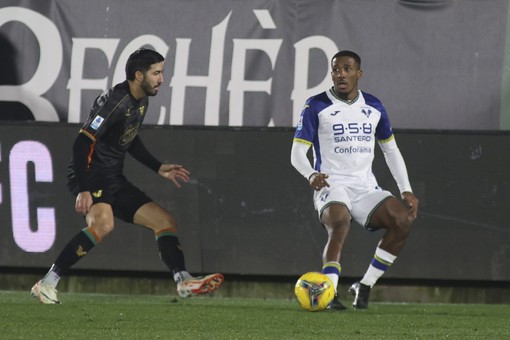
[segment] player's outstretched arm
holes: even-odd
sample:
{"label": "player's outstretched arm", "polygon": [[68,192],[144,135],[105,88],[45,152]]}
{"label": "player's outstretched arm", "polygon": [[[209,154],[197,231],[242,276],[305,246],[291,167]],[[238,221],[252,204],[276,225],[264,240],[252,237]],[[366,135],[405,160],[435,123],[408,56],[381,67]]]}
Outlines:
{"label": "player's outstretched arm", "polygon": [[155,158],[147,149],[142,142],[140,137],[136,136],[129,147],[128,151],[136,160],[145,165],[157,173],[161,167],[162,163]]}
{"label": "player's outstretched arm", "polygon": [[190,172],[181,165],[173,164],[162,164],[159,169],[158,172],[159,175],[167,179],[172,181],[176,187],[181,188],[180,182],[185,182],[185,183],[189,182],[189,178]]}

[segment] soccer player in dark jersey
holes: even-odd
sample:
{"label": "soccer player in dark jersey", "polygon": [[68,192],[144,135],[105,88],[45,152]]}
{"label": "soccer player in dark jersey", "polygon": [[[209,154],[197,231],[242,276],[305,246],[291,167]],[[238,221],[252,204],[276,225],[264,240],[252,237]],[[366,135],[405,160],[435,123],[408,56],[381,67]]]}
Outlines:
{"label": "soccer player in dark jersey", "polygon": [[[352,219],[370,231],[385,229],[368,269],[363,278],[352,285],[349,291],[354,297],[353,307],[357,309],[368,309],[369,292],[376,282],[392,264],[401,250],[410,231],[411,225],[417,216],[418,206],[418,199],[413,195],[404,160],[396,143],[386,110],[380,101],[375,97],[358,89],[358,82],[362,75],[360,56],[351,51],[340,51],[331,59],[331,74],[333,85],[330,89],[308,99],[303,110],[295,133],[291,154],[291,163],[308,181],[310,186],[314,191],[314,203],[320,221],[328,232],[328,240],[324,249],[322,272],[328,276],[336,289],[341,271],[340,260],[342,251]],[[371,170],[376,142],[382,150],[387,164],[398,186],[404,205],[389,192],[380,188]],[[334,299],[329,309],[343,310],[345,308],[338,299]],[[306,155],[311,146],[314,150],[315,163],[313,168]]]}
{"label": "soccer player in dark jersey", "polygon": [[163,81],[164,57],[157,52],[150,49],[142,48],[131,54],[126,64],[126,80],[100,95],[94,102],[88,118],[82,127],[73,145],[73,155],[68,171],[68,187],[76,197],[75,208],[76,212],[84,216],[87,226],[74,236],[63,249],[46,275],[31,288],[31,295],[44,304],[59,304],[56,287],[63,274],[84,256],[113,230],[115,217],[153,230],[161,258],[170,270],[177,285],[177,293],[183,298],[194,295],[210,293],[220,287],[223,281],[223,274],[213,274],[202,277],[192,277],[186,270],[184,258],[176,232],[176,221],[172,215],[126,179],[123,173],[124,159],[127,151],[138,161],[161,176],[171,181],[180,188],[180,182],[189,182],[189,171],[179,164],[163,164],[147,150],[138,134],[148,108],[148,97],[156,95]]}

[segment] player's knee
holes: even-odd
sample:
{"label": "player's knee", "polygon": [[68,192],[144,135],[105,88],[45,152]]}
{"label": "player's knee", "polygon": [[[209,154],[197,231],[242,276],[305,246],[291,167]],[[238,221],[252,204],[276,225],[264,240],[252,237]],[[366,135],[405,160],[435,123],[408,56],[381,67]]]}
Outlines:
{"label": "player's knee", "polygon": [[171,230],[169,231],[176,232],[177,230],[177,223],[175,219],[172,215],[168,214],[165,215],[165,216],[160,219],[155,223],[152,225],[147,225],[147,227],[151,229],[156,233],[166,230]]}
{"label": "player's knee", "polygon": [[173,216],[169,216],[162,225],[163,229],[169,229],[174,231],[175,233],[177,230],[177,223],[174,217]]}
{"label": "player's knee", "polygon": [[394,229],[397,234],[403,239],[407,238],[411,230],[412,223],[413,221],[412,217],[408,214],[407,213],[405,214],[399,214],[399,215],[395,217]]}
{"label": "player's knee", "polygon": [[347,217],[349,216],[342,216],[329,223],[329,228],[327,228],[330,235],[342,233],[344,233],[346,229],[348,229],[350,225],[350,218]]}
{"label": "player's knee", "polygon": [[93,217],[95,218],[90,219],[89,223],[89,227],[102,239],[114,230],[114,221],[112,217],[106,214],[102,215],[100,214],[95,216]]}
{"label": "player's knee", "polygon": [[99,238],[101,240],[103,239],[109,234],[113,231],[114,227],[113,221],[112,223],[108,223],[94,224],[89,227],[95,232],[95,233]]}

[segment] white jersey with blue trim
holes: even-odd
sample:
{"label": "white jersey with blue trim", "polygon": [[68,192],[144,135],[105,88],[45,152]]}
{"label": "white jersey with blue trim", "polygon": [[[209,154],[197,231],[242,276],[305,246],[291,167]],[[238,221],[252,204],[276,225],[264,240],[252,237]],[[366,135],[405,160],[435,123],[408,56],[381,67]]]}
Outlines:
{"label": "white jersey with blue trim", "polygon": [[374,157],[375,141],[384,142],[393,139],[393,134],[387,113],[380,100],[369,94],[358,90],[358,97],[350,102],[339,99],[331,89],[308,99],[302,112],[294,137],[294,142],[303,143],[313,147],[314,155],[314,170],[328,175],[331,181],[339,181],[345,185],[360,188],[372,188],[378,185],[372,170],[372,164]]}

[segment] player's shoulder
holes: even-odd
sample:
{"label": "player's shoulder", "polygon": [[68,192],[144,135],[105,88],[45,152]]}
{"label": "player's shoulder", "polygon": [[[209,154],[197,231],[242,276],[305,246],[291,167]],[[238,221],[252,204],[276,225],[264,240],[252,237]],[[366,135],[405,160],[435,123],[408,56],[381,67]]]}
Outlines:
{"label": "player's shoulder", "polygon": [[377,104],[382,105],[382,101],[379,98],[372,94],[362,91],[360,91],[364,99],[366,104],[370,105],[371,104]]}
{"label": "player's shoulder", "polygon": [[118,98],[122,98],[126,96],[130,93],[129,85],[127,81],[125,81],[115,85],[110,91],[112,97]]}
{"label": "player's shoulder", "polygon": [[116,85],[102,92],[96,99],[94,103],[95,105],[100,107],[104,106],[109,101],[111,106],[112,102],[117,102],[128,96],[129,92],[129,88],[127,82],[123,82]]}
{"label": "player's shoulder", "polygon": [[332,102],[328,95],[326,91],[320,93],[310,97],[306,102],[304,110],[305,109],[309,108],[316,112],[318,112],[322,111],[325,107],[329,106],[333,103]]}
{"label": "player's shoulder", "polygon": [[381,100],[375,96],[369,93],[362,91],[360,91],[362,96],[363,96],[365,104],[373,107],[380,111],[385,111],[384,105],[383,104]]}
{"label": "player's shoulder", "polygon": [[312,103],[331,103],[331,101],[329,97],[328,96],[326,91],[324,91],[322,92],[310,97],[307,102]]}

